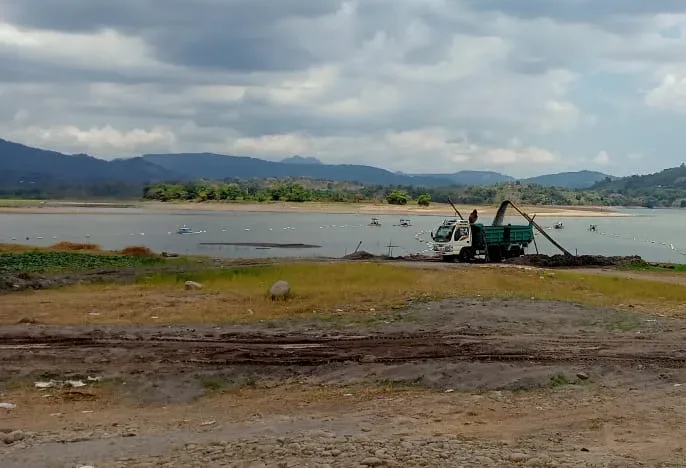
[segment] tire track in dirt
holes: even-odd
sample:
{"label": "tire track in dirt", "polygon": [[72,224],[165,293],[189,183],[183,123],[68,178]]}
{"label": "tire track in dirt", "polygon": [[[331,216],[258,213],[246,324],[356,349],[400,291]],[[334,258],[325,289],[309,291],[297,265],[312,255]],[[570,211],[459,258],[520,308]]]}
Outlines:
{"label": "tire track in dirt", "polygon": [[144,368],[152,363],[168,367],[253,365],[258,366],[307,366],[346,362],[373,363],[392,363],[431,360],[523,362],[542,363],[564,362],[569,363],[610,362],[622,364],[650,363],[668,367],[686,367],[686,349],[677,341],[652,337],[620,336],[553,336],[542,334],[518,335],[512,336],[482,333],[410,333],[375,336],[356,335],[352,336],[291,335],[245,334],[234,333],[214,338],[195,336],[85,336],[77,337],[16,335],[3,338],[0,347],[0,359],[4,363],[30,363],[39,367],[57,365],[62,367],[70,363],[85,361],[98,355],[100,364],[126,364]]}

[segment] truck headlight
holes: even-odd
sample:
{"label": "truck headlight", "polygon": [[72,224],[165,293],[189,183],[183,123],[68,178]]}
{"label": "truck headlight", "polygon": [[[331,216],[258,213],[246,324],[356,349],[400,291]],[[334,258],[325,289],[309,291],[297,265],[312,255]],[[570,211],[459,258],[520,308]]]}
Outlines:
{"label": "truck headlight", "polygon": [[444,251],[447,252],[451,252],[453,251],[453,247],[452,245],[448,245],[444,247]]}

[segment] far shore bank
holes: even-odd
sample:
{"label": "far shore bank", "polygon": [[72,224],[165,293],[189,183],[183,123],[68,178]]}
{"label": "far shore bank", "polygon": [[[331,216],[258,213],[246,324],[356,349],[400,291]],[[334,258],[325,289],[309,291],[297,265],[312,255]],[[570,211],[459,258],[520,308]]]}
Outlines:
{"label": "far shore bank", "polygon": [[[285,202],[246,203],[238,202],[187,202],[173,203],[130,201],[106,202],[80,202],[17,200],[0,200],[0,213],[11,214],[105,214],[112,213],[111,208],[135,208],[140,213],[159,212],[194,211],[285,213],[356,214],[373,216],[380,215],[413,216],[454,216],[454,211],[449,204],[432,203],[428,208],[415,205],[397,205],[362,203],[330,203],[308,202],[301,203]],[[610,207],[586,206],[533,206],[521,205],[521,209],[531,215],[539,217],[621,217],[632,215],[618,212]],[[456,205],[465,218],[475,207],[482,215],[495,215],[498,205]]]}
{"label": "far shore bank", "polygon": [[[279,212],[337,214],[384,215],[413,216],[443,216],[450,217],[455,216],[453,208],[448,204],[433,203],[428,207],[422,207],[415,205],[397,205],[362,203],[357,204],[347,203],[327,203],[309,202],[301,203],[279,202],[251,203],[165,203],[145,202],[141,206],[151,210],[197,210],[220,211],[259,212]],[[613,216],[627,216],[627,214],[618,212],[606,207],[520,206],[522,210],[532,215],[535,214],[539,217],[590,217]],[[456,205],[461,214],[466,218],[474,208],[481,214],[494,215],[499,207],[495,205]]]}

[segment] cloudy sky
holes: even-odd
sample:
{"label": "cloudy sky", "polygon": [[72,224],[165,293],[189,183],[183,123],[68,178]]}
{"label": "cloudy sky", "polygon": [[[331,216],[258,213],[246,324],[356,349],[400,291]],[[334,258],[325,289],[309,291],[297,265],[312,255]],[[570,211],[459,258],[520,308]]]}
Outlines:
{"label": "cloudy sky", "polygon": [[0,0],[0,137],[40,147],[112,158],[155,152],[213,152],[278,159],[295,154],[315,156],[328,163],[364,163],[407,172],[437,172],[492,168],[518,177],[565,170],[594,169],[618,175],[651,172],[683,162],[686,122],[686,0],[39,0]]}

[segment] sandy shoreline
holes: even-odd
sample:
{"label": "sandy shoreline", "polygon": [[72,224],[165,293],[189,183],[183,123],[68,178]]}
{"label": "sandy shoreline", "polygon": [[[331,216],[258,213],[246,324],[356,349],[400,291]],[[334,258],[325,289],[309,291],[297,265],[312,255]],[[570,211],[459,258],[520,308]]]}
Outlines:
{"label": "sandy shoreline", "polygon": [[[0,206],[0,213],[10,214],[120,214],[128,208],[132,209],[131,214],[164,213],[183,211],[201,211],[279,213],[289,212],[296,213],[342,214],[416,216],[454,216],[453,209],[447,204],[433,204],[429,207],[385,205],[334,203],[282,203],[278,202],[272,203],[171,203],[149,202],[115,203],[109,205],[105,203],[48,202],[42,205],[22,202],[23,204]],[[525,212],[538,217],[622,217],[631,215],[614,211],[607,207],[579,206],[570,207],[560,206],[520,206]],[[474,207],[482,215],[494,215],[499,207],[490,205],[474,205],[470,206],[458,205],[458,208],[465,218]],[[113,212],[111,208],[119,208]]]}

